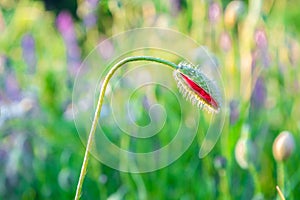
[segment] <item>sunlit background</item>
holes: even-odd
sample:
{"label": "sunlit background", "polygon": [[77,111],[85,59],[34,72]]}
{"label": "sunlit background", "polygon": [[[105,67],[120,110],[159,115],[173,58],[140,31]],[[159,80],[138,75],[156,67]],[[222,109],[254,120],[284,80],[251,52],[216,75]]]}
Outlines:
{"label": "sunlit background", "polygon": [[[73,120],[72,103],[72,93],[76,75],[82,62],[99,43],[115,35],[135,28],[152,27],[169,28],[180,32],[192,38],[200,45],[206,46],[217,58],[226,96],[226,104],[222,107],[226,112],[225,124],[218,143],[205,158],[200,159],[198,155],[204,133],[200,127],[192,144],[182,156],[169,166],[153,172],[138,174],[124,173],[102,164],[95,158],[91,158],[83,188],[82,199],[235,199],[278,199],[277,184],[287,199],[297,199],[300,195],[300,158],[299,154],[300,114],[300,44],[299,40],[300,26],[299,0],[271,0],[267,1],[253,0],[246,1],[212,0],[86,0],[41,1],[35,0],[0,0],[0,177],[0,199],[73,199],[85,149],[79,137]],[[131,107],[135,111],[137,124],[146,125],[149,121],[147,103],[150,99],[140,91]],[[151,98],[175,109],[165,109],[169,116],[176,118],[180,110],[176,108],[175,96],[162,94],[158,88],[149,88],[151,94]],[[178,125],[172,121],[166,124],[170,133],[161,135],[159,139],[162,144],[170,140]],[[102,57],[108,59],[114,49],[113,44],[107,43],[107,47],[99,51]],[[114,134],[116,127],[107,123],[104,130],[107,135]],[[140,151],[149,147],[142,145]],[[123,101],[120,97],[115,101]]]}

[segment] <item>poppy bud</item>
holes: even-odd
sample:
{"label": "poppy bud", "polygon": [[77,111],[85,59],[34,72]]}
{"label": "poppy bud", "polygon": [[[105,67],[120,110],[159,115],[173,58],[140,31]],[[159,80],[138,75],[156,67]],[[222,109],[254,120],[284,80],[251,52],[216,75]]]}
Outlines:
{"label": "poppy bud", "polygon": [[295,143],[293,135],[289,132],[287,131],[283,131],[277,136],[273,144],[273,155],[276,161],[283,161],[289,158],[290,156],[293,152],[295,147]]}
{"label": "poppy bud", "polygon": [[199,108],[203,108],[209,112],[218,113],[220,109],[221,105],[221,98],[219,89],[215,83],[209,79],[200,71],[199,67],[193,66],[191,63],[182,62],[178,64],[178,69],[174,71],[174,75],[176,82],[177,80],[177,85],[181,93],[194,104],[198,106]]}

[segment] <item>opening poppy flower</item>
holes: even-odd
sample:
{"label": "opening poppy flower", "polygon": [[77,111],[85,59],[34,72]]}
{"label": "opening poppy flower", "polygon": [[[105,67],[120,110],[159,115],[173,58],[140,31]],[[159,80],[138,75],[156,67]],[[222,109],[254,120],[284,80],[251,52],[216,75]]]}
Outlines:
{"label": "opening poppy flower", "polygon": [[180,91],[187,99],[191,101],[192,104],[204,109],[210,112],[214,113],[218,113],[221,105],[220,94],[219,90],[215,84],[209,79],[196,67],[186,62],[182,62],[178,64],[178,69],[174,71],[174,76],[177,82],[177,85]]}

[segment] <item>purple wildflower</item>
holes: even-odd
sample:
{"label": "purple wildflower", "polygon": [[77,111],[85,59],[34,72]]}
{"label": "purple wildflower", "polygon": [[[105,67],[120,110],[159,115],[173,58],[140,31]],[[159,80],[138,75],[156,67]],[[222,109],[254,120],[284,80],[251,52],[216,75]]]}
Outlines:
{"label": "purple wildflower", "polygon": [[89,29],[96,25],[97,21],[97,14],[96,9],[99,2],[98,0],[83,0],[78,6],[78,8],[77,12],[79,17],[83,20],[83,24],[85,25],[86,29]]}
{"label": "purple wildflower", "polygon": [[252,94],[251,103],[255,108],[259,108],[264,106],[266,98],[266,88],[264,80],[262,77],[259,77],[257,80]]}
{"label": "purple wildflower", "polygon": [[95,10],[95,9],[97,6],[99,2],[98,0],[86,0],[86,4],[87,2],[89,12],[87,14],[84,18],[83,20],[86,27],[89,28],[94,27],[92,26],[96,25],[97,21],[97,16]]}
{"label": "purple wildflower", "polygon": [[182,0],[170,0],[171,7],[171,11],[172,15],[176,16],[181,10],[182,8]]}
{"label": "purple wildflower", "polygon": [[36,64],[35,46],[35,42],[33,37],[29,34],[25,34],[22,39],[21,45],[22,44],[23,57],[25,61],[28,66],[28,71],[29,73],[33,73],[35,72]]}
{"label": "purple wildflower", "polygon": [[93,13],[88,13],[83,19],[83,21],[86,27],[89,28],[94,26],[97,22],[97,16]]}
{"label": "purple wildflower", "polygon": [[10,73],[6,75],[5,82],[5,89],[6,97],[11,100],[14,101],[19,101],[21,98],[20,89],[19,84],[16,78],[14,73],[12,72],[10,72]]}
{"label": "purple wildflower", "polygon": [[226,168],[227,162],[226,158],[222,156],[218,156],[214,158],[214,165],[215,169],[220,170],[224,170]]}
{"label": "purple wildflower", "polygon": [[65,40],[68,42],[71,42],[76,39],[76,37],[74,29],[73,21],[71,16],[69,12],[65,11],[64,11],[60,13],[57,18],[57,27],[60,32]]}
{"label": "purple wildflower", "polygon": [[235,124],[239,117],[239,115],[238,102],[235,100],[231,100],[229,107],[230,107],[230,123],[231,125]]}
{"label": "purple wildflower", "polygon": [[262,66],[268,67],[270,64],[270,56],[268,52],[268,42],[266,32],[263,30],[265,29],[259,29],[255,31],[254,37],[255,43],[257,47],[255,54],[256,60],[261,60],[262,64]]}

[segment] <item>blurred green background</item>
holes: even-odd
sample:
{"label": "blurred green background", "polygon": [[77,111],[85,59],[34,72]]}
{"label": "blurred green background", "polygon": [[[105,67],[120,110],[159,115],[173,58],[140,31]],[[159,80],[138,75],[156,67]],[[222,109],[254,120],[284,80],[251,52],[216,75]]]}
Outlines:
{"label": "blurred green background", "polygon": [[[217,144],[210,154],[203,159],[199,159],[198,154],[201,141],[201,129],[189,149],[176,161],[169,166],[154,172],[139,174],[123,173],[105,166],[92,157],[88,167],[88,171],[83,187],[82,199],[279,199],[275,186],[279,186],[287,199],[297,199],[300,195],[300,157],[298,153],[300,143],[299,139],[300,127],[299,113],[300,109],[300,45],[299,41],[300,25],[300,1],[294,0],[243,1],[215,0],[103,0],[53,1],[21,0],[0,0],[0,169],[0,199],[73,199],[85,149],[78,136],[72,117],[72,91],[76,73],[82,61],[98,43],[114,35],[133,28],[154,27],[169,28],[184,33],[212,51],[218,60],[225,87],[227,104],[221,109],[226,109],[226,120],[222,134]],[[289,140],[274,148],[285,155],[284,159],[274,159],[272,150],[275,138],[285,129],[291,133]],[[146,108],[140,102],[133,105],[140,113],[137,122],[147,124],[149,116]],[[163,102],[174,102],[173,95],[162,95],[155,90],[156,98]],[[177,123],[167,123],[168,129],[176,131]],[[105,126],[107,135],[114,131],[114,127]],[[162,142],[169,141],[170,134],[160,138]],[[167,114],[177,116],[179,111],[175,109]]]}

